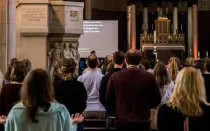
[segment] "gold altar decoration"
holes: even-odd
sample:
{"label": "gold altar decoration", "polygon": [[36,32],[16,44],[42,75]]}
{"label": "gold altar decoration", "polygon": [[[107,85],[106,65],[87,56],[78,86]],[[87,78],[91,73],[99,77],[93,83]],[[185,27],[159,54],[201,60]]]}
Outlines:
{"label": "gold altar decoration", "polygon": [[155,47],[158,50],[185,50],[185,34],[181,33],[179,33],[177,29],[176,34],[171,33],[171,20],[170,20],[165,16],[160,16],[162,17],[158,17],[157,20],[153,21],[155,22],[155,30],[154,30],[149,34],[141,34],[140,36],[140,40],[141,46],[140,46],[143,51],[146,50],[154,50]]}
{"label": "gold altar decoration", "polygon": [[160,17],[156,20],[155,21],[155,26],[157,37],[160,33],[160,35],[168,35],[170,32],[170,25],[171,21],[166,17]]}

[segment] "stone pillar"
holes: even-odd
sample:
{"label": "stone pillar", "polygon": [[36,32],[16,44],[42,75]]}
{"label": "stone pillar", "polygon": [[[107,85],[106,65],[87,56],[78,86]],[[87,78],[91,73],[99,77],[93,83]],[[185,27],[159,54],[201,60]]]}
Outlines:
{"label": "stone pillar", "polygon": [[188,7],[188,57],[193,56],[192,52],[193,50],[193,33],[192,35],[193,31],[192,18],[192,7]]}
{"label": "stone pillar", "polygon": [[86,0],[85,3],[85,19],[87,20],[91,20],[92,16],[92,11],[91,0]]}
{"label": "stone pillar", "polygon": [[137,5],[133,4],[127,7],[127,14],[128,12],[127,17],[128,20],[127,21],[127,38],[128,40],[127,45],[128,43],[127,48],[130,49],[136,49],[136,6]]}
{"label": "stone pillar", "polygon": [[1,0],[0,3],[0,70],[4,73],[6,72],[7,64],[7,57],[6,42],[6,36],[7,38],[6,29],[6,13],[7,15],[6,10],[6,0]]}
{"label": "stone pillar", "polygon": [[49,0],[35,1],[18,0],[17,10],[16,15],[18,16],[17,19],[17,42],[18,40],[17,51],[16,49],[18,56],[17,54],[19,60],[28,59],[32,62],[33,68],[42,68],[46,69],[47,65],[47,41],[49,30],[48,32],[49,24]]}
{"label": "stone pillar", "polygon": [[[51,15],[50,22],[50,33],[48,37],[48,41],[47,50],[49,55],[49,53],[54,54],[50,52],[55,49],[54,47],[55,43],[59,44],[62,55],[62,57],[67,58],[68,58],[69,55],[74,59],[77,64],[76,74],[77,72],[78,74],[79,65],[79,61],[80,57],[78,49],[79,45],[79,41],[78,43],[80,37],[83,32],[83,16],[84,4],[83,2],[57,1],[51,1],[50,4],[51,2],[50,14],[54,14],[56,15]],[[48,66],[50,70],[50,73],[54,72],[53,71],[54,58],[52,58],[48,57]],[[68,48],[68,46],[71,52],[70,54],[65,52],[64,49]],[[58,60],[59,61],[63,59]]]}
{"label": "stone pillar", "polygon": [[194,59],[198,59],[198,8],[197,4],[193,4],[192,9],[192,16],[193,20],[192,18],[193,32],[193,55]]}
{"label": "stone pillar", "polygon": [[175,7],[173,9],[173,34],[177,34],[176,33],[178,29],[178,9],[179,8]]}
{"label": "stone pillar", "polygon": [[8,50],[7,54],[8,54],[7,58],[8,62],[9,60],[16,57],[16,0],[8,0],[8,12],[7,16],[8,14],[7,18],[8,16],[7,21],[7,35],[8,35],[7,39],[8,37],[7,42],[8,49],[7,52]]}
{"label": "stone pillar", "polygon": [[148,7],[144,7],[143,12],[143,26],[144,34],[147,34],[148,28]]}
{"label": "stone pillar", "polygon": [[[82,33],[83,35],[83,18],[84,2],[59,1],[50,1],[48,0],[34,1],[18,0],[17,11],[17,38],[18,36],[17,45],[17,49],[18,59],[22,60],[28,58],[32,63],[34,68],[42,68],[49,69],[51,75],[55,73],[55,71],[59,71],[59,64],[63,58],[69,57],[75,59],[76,62],[79,63],[79,55],[78,48],[79,44],[78,41]],[[67,52],[64,51],[64,48],[69,51]]]}

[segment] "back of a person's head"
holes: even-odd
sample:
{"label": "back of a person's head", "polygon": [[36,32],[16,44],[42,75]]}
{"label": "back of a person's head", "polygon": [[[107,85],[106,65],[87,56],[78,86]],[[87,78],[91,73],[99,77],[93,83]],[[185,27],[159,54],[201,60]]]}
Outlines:
{"label": "back of a person's head", "polygon": [[89,55],[87,62],[89,68],[96,68],[98,64],[98,60],[96,56],[94,55]]}
{"label": "back of a person's head", "polygon": [[23,62],[25,66],[26,70],[27,68],[27,73],[31,71],[32,67],[32,64],[30,60],[26,59],[24,59]]}
{"label": "back of a person's head", "polygon": [[177,75],[179,71],[179,68],[175,57],[171,57],[173,58],[170,58],[169,66],[168,67],[170,78],[172,81],[175,81]]}
{"label": "back of a person's head", "polygon": [[113,61],[113,54],[110,54],[106,56],[108,63],[114,62]]}
{"label": "back of a person's head", "polygon": [[153,69],[154,69],[155,65],[156,65],[156,61],[154,60],[150,60],[149,63],[148,63],[150,68]]}
{"label": "back of a person's head", "polygon": [[209,59],[207,60],[206,60],[205,64],[205,68],[207,72],[210,72],[210,59]]}
{"label": "back of a person's head", "polygon": [[153,60],[156,61],[156,56],[157,55],[153,54],[149,57],[149,60]]}
{"label": "back of a person's head", "polygon": [[165,86],[163,85],[170,83],[170,79],[167,71],[166,65],[162,62],[158,62],[155,66],[154,71],[154,75],[156,79],[157,82],[161,88]]}
{"label": "back of a person's head", "polygon": [[14,64],[17,60],[17,58],[14,58],[10,59],[10,60],[8,64],[8,67],[4,77],[4,79],[9,80],[10,80],[10,79],[12,68]]}
{"label": "back of a person's head", "polygon": [[77,79],[75,78],[77,77],[76,74],[74,74],[76,69],[76,61],[75,63],[74,59],[70,58],[71,59],[64,59],[62,62],[61,73],[62,71],[61,78],[62,79],[66,81],[71,80]]}
{"label": "back of a person's head", "polygon": [[28,71],[25,67],[24,63],[21,61],[16,61],[13,66],[12,69],[10,79],[11,81],[22,82],[23,82],[24,79],[28,72]]}
{"label": "back of a person's head", "polygon": [[121,51],[116,51],[115,53],[114,51],[113,57],[113,61],[115,64],[122,65],[124,63],[125,59],[125,54]]}
{"label": "back of a person's head", "polygon": [[174,90],[171,98],[169,101],[169,106],[170,106],[184,114],[188,116],[199,116],[203,115],[203,111],[201,107],[200,106],[201,104],[205,104],[207,105],[205,88],[204,84],[204,80],[200,71],[200,70],[197,69],[192,67],[187,67],[183,69],[182,69],[178,75],[176,79],[175,84]]}
{"label": "back of a person's head", "polygon": [[11,67],[12,67],[15,62],[18,61],[17,58],[14,58],[10,59],[8,66]]}
{"label": "back of a person's head", "polygon": [[181,69],[180,60],[178,57],[175,57],[175,60],[177,64],[179,71]]}
{"label": "back of a person's head", "polygon": [[97,52],[93,50],[92,52],[91,50],[91,54],[95,55],[96,53]]}
{"label": "back of a person's head", "polygon": [[196,60],[193,66],[197,68],[198,69],[200,69],[201,73],[204,73],[204,61],[202,60]]}
{"label": "back of a person's head", "polygon": [[114,69],[114,63],[109,63],[107,67],[106,73],[112,72]]}
{"label": "back of a person's head", "polygon": [[70,58],[71,59],[65,59],[67,58],[63,59],[62,64],[62,65],[61,69],[62,73],[74,73],[76,68],[76,61],[75,63],[74,59]]}
{"label": "back of a person's head", "polygon": [[50,102],[54,101],[54,93],[51,80],[49,74],[43,69],[34,69],[27,75],[24,81],[23,87],[21,89],[21,101],[24,105],[26,108],[26,116],[25,120],[26,122],[30,121],[36,123],[38,123],[38,121],[36,118],[36,114],[39,107],[41,107],[45,110],[43,111],[48,111],[48,110],[50,106]]}
{"label": "back of a person's head", "polygon": [[194,58],[192,57],[190,57],[186,59],[186,65],[191,66],[195,65],[194,64]]}
{"label": "back of a person's head", "polygon": [[114,55],[107,55],[104,60],[103,65],[104,68],[107,68],[108,64],[112,62],[113,56]]}
{"label": "back of a person's head", "polygon": [[141,59],[141,55],[140,51],[133,49],[131,49],[127,51],[125,55],[126,61],[127,64],[130,65],[136,65],[136,66],[140,64]]}

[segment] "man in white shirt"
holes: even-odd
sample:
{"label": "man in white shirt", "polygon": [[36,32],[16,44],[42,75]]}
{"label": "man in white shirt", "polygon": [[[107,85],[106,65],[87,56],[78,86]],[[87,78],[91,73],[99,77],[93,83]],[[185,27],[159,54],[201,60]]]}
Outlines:
{"label": "man in white shirt", "polygon": [[[92,113],[85,113],[86,116],[87,114],[86,119],[89,116],[91,117],[102,118],[103,113],[104,115],[105,110],[104,106],[100,103],[99,98],[99,90],[101,81],[103,76],[97,69],[98,60],[96,56],[94,55],[90,55],[88,58],[87,65],[88,63],[88,68],[89,70],[84,74],[79,77],[78,76],[78,81],[82,82],[84,85],[86,89],[88,97],[87,102],[87,106],[85,110],[85,112],[90,112]],[[92,114],[90,115],[88,114]],[[93,113],[94,112],[96,113]]]}
{"label": "man in white shirt", "polygon": [[153,74],[155,65],[156,65],[156,61],[154,60],[150,60],[148,64],[149,64],[149,69],[147,71]]}

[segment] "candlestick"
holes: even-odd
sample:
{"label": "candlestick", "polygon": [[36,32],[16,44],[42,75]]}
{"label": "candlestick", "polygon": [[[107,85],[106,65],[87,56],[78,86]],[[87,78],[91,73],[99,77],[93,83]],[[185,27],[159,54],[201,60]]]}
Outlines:
{"label": "candlestick", "polygon": [[206,51],[206,57],[208,57],[208,51]]}
{"label": "candlestick", "polygon": [[200,57],[200,51],[198,51],[198,57]]}
{"label": "candlestick", "polygon": [[190,56],[192,56],[192,50],[190,48]]}
{"label": "candlestick", "polygon": [[156,52],[156,45],[154,48],[154,52]]}
{"label": "candlestick", "polygon": [[154,31],[154,42],[156,45],[156,31]]}

